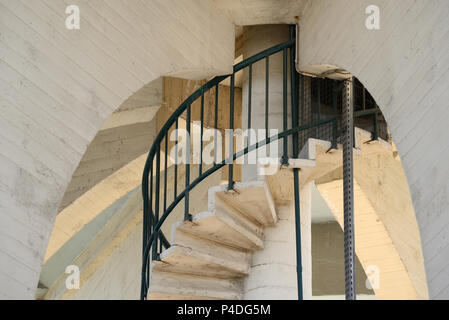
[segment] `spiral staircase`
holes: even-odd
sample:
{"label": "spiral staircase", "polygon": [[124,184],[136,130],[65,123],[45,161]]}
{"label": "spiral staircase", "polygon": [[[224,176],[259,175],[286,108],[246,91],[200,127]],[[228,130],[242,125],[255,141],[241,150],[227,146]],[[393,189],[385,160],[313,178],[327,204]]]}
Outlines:
{"label": "spiral staircase", "polygon": [[[171,246],[160,254],[160,259],[152,263],[150,285],[148,299],[242,299],[244,295],[244,282],[250,271],[252,255],[255,251],[264,250],[264,229],[268,227],[276,227],[278,220],[277,205],[293,201],[293,168],[299,169],[300,187],[312,181],[319,181],[342,166],[342,156],[341,145],[336,149],[330,149],[331,142],[311,138],[303,148],[298,159],[290,159],[288,166],[282,166],[275,174],[262,177],[261,180],[234,184],[234,190],[228,192],[226,184],[210,188],[208,194],[208,211],[195,213],[191,221],[181,221],[172,225]],[[383,140],[371,141],[371,133],[355,127],[355,158],[365,155],[374,156],[381,154],[395,156],[391,144]],[[319,188],[321,192],[325,192],[320,183]]]}
{"label": "spiral staircase", "polygon": [[[267,228],[277,228],[280,206],[290,205],[295,210],[296,230],[296,252],[288,253],[296,258],[298,298],[302,299],[302,265],[299,193],[305,185],[315,181],[323,195],[332,181],[341,180],[342,154],[342,130],[341,115],[337,107],[338,95],[343,87],[334,80],[332,84],[332,93],[327,100],[327,106],[321,106],[318,95],[318,111],[306,110],[304,76],[297,73],[295,66],[295,30],[291,27],[291,40],[263,51],[235,65],[233,74],[219,76],[207,82],[190,96],[175,110],[161,129],[149,153],[143,174],[142,191],[144,204],[141,299],[245,299],[245,283],[266,279],[255,280],[251,277],[253,260],[256,252],[264,250],[265,238],[264,234]],[[281,133],[248,145],[241,150],[235,149],[233,131],[235,125],[234,94],[236,73],[245,69],[249,81],[248,106],[248,128],[251,128],[251,96],[252,68],[255,63],[265,61],[267,72],[270,57],[278,53],[283,55],[283,96]],[[181,172],[176,158],[169,178],[167,157],[161,154],[170,147],[169,136],[185,121],[188,135],[191,131],[193,106],[201,107],[196,114],[200,120],[201,135],[207,126],[217,127],[217,119],[225,117],[231,131],[231,143],[225,146],[229,152],[224,161],[214,161],[210,167],[202,164],[198,166],[185,163]],[[237,183],[234,178],[234,167],[238,158],[277,140],[281,142],[282,156],[271,162],[271,169],[277,169],[273,175],[258,175],[258,179]],[[363,111],[354,113],[354,117],[368,117],[372,123],[370,132],[359,128],[354,129],[354,154],[355,160],[364,154],[373,157],[380,155],[396,158],[391,143],[379,138],[378,118],[379,110],[375,102],[372,110],[365,110],[365,91],[363,97]],[[198,201],[189,195],[206,179],[219,170],[227,173],[227,183],[211,187],[207,192],[207,210],[192,211],[192,201]],[[229,85],[229,114],[218,115],[219,84],[225,82]],[[167,232],[166,219],[184,203],[184,219],[171,225],[171,232]],[[328,197],[327,201],[337,221],[342,222],[336,208],[341,204]],[[204,116],[205,107],[215,108],[213,123],[207,122]],[[215,97],[215,104],[206,106],[205,95],[213,92]],[[266,94],[265,124],[269,123],[269,100]],[[173,199],[169,201],[167,188],[168,182],[174,186]],[[192,179],[190,172],[199,169],[198,176]],[[266,72],[266,93],[269,85],[269,73]],[[188,159],[191,155],[190,145],[186,143]],[[356,191],[355,202],[359,201],[360,193]],[[176,133],[175,145],[180,141]],[[201,140],[201,158],[204,144]],[[386,230],[380,235],[388,237]]]}

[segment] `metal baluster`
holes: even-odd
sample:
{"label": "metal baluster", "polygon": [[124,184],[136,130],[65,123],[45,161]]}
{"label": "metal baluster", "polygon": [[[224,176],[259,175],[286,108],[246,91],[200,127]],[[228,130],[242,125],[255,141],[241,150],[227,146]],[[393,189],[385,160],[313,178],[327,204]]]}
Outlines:
{"label": "metal baluster", "polygon": [[164,214],[167,208],[167,187],[168,189],[167,183],[168,177],[167,179],[168,160],[169,155],[168,146],[168,130],[165,135],[165,150],[164,169]]}
{"label": "metal baluster", "polygon": [[203,151],[203,141],[202,136],[203,138],[204,117],[204,91],[202,91],[201,96],[201,109],[200,120],[201,124],[200,131],[200,157],[199,172],[199,176],[203,175],[202,174],[202,169]]}
{"label": "metal baluster", "polygon": [[353,185],[353,108],[354,104],[353,89],[353,79],[345,80],[345,95],[343,112],[344,126],[343,166],[344,208],[344,242],[345,264],[345,295],[347,300],[356,300],[355,258],[354,223],[354,208]]}
{"label": "metal baluster", "polygon": [[214,121],[214,164],[217,164],[217,140],[218,120],[218,100],[219,88],[218,83],[215,87],[215,102]]}
{"label": "metal baluster", "polygon": [[[283,51],[283,132],[287,131],[287,125],[288,127],[287,120],[288,122],[287,107],[287,48],[284,48]],[[288,136],[283,137],[283,151],[282,162],[281,160],[282,165],[288,165],[288,145],[287,147],[288,140]]]}
{"label": "metal baluster", "polygon": [[234,183],[233,178],[233,158],[234,150],[233,152],[234,140],[234,131],[233,133],[234,127],[234,94],[235,78],[233,73],[231,76],[230,97],[230,133],[229,154],[230,159],[229,157],[228,186],[228,190],[233,190]]}
{"label": "metal baluster", "polygon": [[[247,142],[248,148],[251,144],[251,135],[249,132],[250,129],[251,131],[251,106],[252,86],[252,64],[250,64],[249,67],[248,86],[248,118],[247,122],[248,136],[248,144]],[[248,158],[249,160],[249,155]]]}
{"label": "metal baluster", "polygon": [[[163,209],[163,213],[164,215],[167,209],[167,191],[168,187],[167,186],[168,180],[167,176],[168,160],[168,153],[169,155],[168,148],[168,129],[165,135],[165,150],[164,169],[164,193],[163,202],[164,204]],[[160,242],[160,254],[162,251],[162,239]]]}
{"label": "metal baluster", "polygon": [[[150,231],[148,235],[148,239],[151,235],[151,232],[153,232],[154,223],[153,210],[153,183],[154,165],[154,161],[153,160],[151,164],[150,187],[150,193],[149,212],[149,221],[150,227],[149,229]],[[148,242],[149,238],[148,240],[147,238],[147,244]]]}
{"label": "metal baluster", "polygon": [[[159,218],[159,212],[160,190],[160,147],[159,143],[157,148],[156,165],[156,171],[155,202],[155,216],[154,225],[158,224]],[[155,230],[154,229],[155,237],[154,235],[153,250],[153,260],[159,260],[158,249],[159,232]]]}
{"label": "metal baluster", "polygon": [[268,130],[269,122],[268,118],[269,112],[269,57],[267,56],[265,60],[266,60],[266,75],[265,73],[266,79],[265,99],[265,122],[266,138],[268,141],[269,135]]}
{"label": "metal baluster", "polygon": [[174,200],[176,199],[177,195],[177,184],[178,166],[178,129],[179,127],[178,118],[176,119],[175,130],[175,157],[174,176]]}
{"label": "metal baluster", "polygon": [[187,107],[187,120],[186,125],[187,129],[186,150],[186,158],[187,156],[185,167],[185,205],[184,220],[187,221],[191,221],[192,217],[189,212],[189,198],[190,176],[190,158],[191,124],[191,105],[190,103]]}

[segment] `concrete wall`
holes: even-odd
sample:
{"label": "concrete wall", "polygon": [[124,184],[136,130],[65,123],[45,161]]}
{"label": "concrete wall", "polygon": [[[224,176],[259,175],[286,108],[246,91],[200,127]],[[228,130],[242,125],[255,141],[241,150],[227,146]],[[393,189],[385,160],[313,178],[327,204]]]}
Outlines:
{"label": "concrete wall", "polygon": [[59,213],[76,199],[105,178],[109,176],[142,154],[147,153],[157,132],[154,118],[163,101],[163,79],[159,78],[149,83],[133,94],[104,122],[101,128],[89,145],[71,179],[60,205]]}
{"label": "concrete wall", "polygon": [[214,4],[226,14],[232,22],[239,26],[266,24],[284,24],[282,23],[292,24],[296,22],[296,17],[299,16],[308,0],[282,0],[282,4],[277,0],[253,0],[249,1],[233,0],[213,0]]}
{"label": "concrete wall", "polygon": [[[114,0],[103,1],[56,0],[34,1],[0,0],[0,87],[1,105],[0,134],[2,146],[0,150],[0,238],[0,298],[33,298],[45,250],[59,204],[72,175],[87,147],[107,117],[135,92],[159,76],[168,74],[196,78],[204,78],[217,74],[230,73],[234,57],[234,27],[209,1],[155,0],[150,2]],[[64,26],[66,17],[65,10],[69,4],[79,4],[81,12],[81,30],[67,30]]]}
{"label": "concrete wall", "polygon": [[[103,300],[138,300],[140,297],[140,285],[142,242],[142,223],[139,221],[130,225],[130,229],[116,245],[106,258],[102,265],[97,268],[88,279],[86,279],[78,291],[74,292],[73,295],[66,297],[75,300],[90,300],[94,299]],[[136,215],[140,218],[141,212]]]}
{"label": "concrete wall", "polygon": [[449,132],[446,128],[449,118],[448,100],[449,96],[448,65],[449,22],[447,18],[449,11],[449,2],[441,0],[414,1],[410,0],[394,1],[380,0],[376,2],[380,9],[380,30],[369,30],[365,28],[365,9],[373,1],[327,0],[316,0],[308,3],[302,15],[299,60],[299,69],[324,72],[325,68],[310,68],[326,64],[332,65],[348,70],[360,80],[378,102],[388,123],[397,146],[408,182],[420,230],[430,298],[449,298],[449,201],[449,168],[447,164]]}
{"label": "concrete wall", "polygon": [[[343,231],[339,224],[335,222],[317,223],[312,223],[312,292],[314,296],[345,295],[344,253],[344,236]],[[367,278],[363,268],[358,258],[356,256],[356,289],[357,295],[374,295],[373,290],[366,287],[366,282]]]}
{"label": "concrete wall", "polygon": [[[59,299],[135,299],[139,297],[142,242],[142,203],[141,190],[138,188],[117,201],[66,243],[44,266],[40,281],[50,287],[43,298],[48,300]],[[66,265],[76,265],[80,271],[80,289],[66,289],[66,281],[69,275],[64,273]],[[113,211],[111,217],[106,221],[101,221],[103,213],[110,215],[107,211]],[[86,244],[86,238],[91,238]]]}
{"label": "concrete wall", "polygon": [[[249,71],[247,67],[243,72],[243,89],[242,118],[241,123],[243,129],[265,129],[266,87],[266,68],[265,59],[252,64],[251,99],[251,128],[248,128],[248,115]],[[243,58],[246,59],[260,52],[278,44],[288,41],[290,37],[288,25],[260,25],[256,26],[244,27],[243,34],[243,46],[242,50]],[[283,54],[280,52],[269,57],[269,69],[268,108],[269,112],[268,123],[268,129],[277,129],[279,133],[283,131]],[[257,164],[243,164],[242,179],[248,181],[257,178]],[[274,156],[280,158],[282,155],[282,140],[270,144],[266,148],[266,156]],[[289,119],[288,124],[291,123],[290,117],[291,111],[290,100],[288,100],[288,115]],[[259,151],[254,151],[254,156],[260,158]],[[270,148],[276,148],[277,143],[277,150],[273,153]],[[289,81],[287,88],[291,87]],[[270,137],[273,134],[269,132]],[[253,140],[250,144],[254,144]]]}

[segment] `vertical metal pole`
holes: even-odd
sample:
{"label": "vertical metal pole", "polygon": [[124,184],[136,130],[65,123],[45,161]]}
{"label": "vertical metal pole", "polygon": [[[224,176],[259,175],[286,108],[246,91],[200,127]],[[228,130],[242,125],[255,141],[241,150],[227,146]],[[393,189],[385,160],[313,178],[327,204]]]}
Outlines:
{"label": "vertical metal pole", "polygon": [[266,136],[266,140],[268,140],[269,136],[269,129],[268,131],[269,122],[268,118],[269,114],[269,56],[268,56],[264,59],[266,60],[265,69],[265,78],[266,81],[265,86],[265,124]]}
{"label": "vertical metal pole", "polygon": [[186,153],[185,176],[185,203],[184,220],[187,221],[192,221],[192,217],[189,212],[189,199],[190,177],[190,154],[191,132],[191,105],[190,103],[187,107],[187,118],[186,125],[187,129],[186,148]]}
{"label": "vertical metal pole", "polygon": [[354,229],[354,208],[353,185],[353,105],[354,101],[353,92],[353,80],[352,78],[345,81],[344,86],[343,126],[344,133],[343,154],[343,166],[344,212],[344,242],[345,264],[345,292],[346,300],[356,300],[355,265],[355,252]]}
{"label": "vertical metal pole", "polygon": [[[160,151],[160,146],[159,143],[157,147],[156,164],[156,176],[155,197],[155,214],[154,227],[155,227],[159,220],[159,213],[160,191]],[[154,239],[152,250],[153,260],[157,260],[159,259],[159,255],[157,246],[158,246],[159,235],[159,231],[153,230],[154,234],[155,234]]]}
{"label": "vertical metal pole", "polygon": [[[300,196],[299,173],[299,168],[293,168],[294,182],[295,213],[296,252],[297,278],[297,284],[298,300],[303,300],[302,262],[300,218]],[[296,128],[298,125],[298,118],[297,113],[299,105],[299,76],[296,70],[295,61],[295,49],[293,46],[290,50],[290,62],[291,84],[291,97],[292,119],[292,128]],[[292,136],[293,150],[293,158],[298,158],[298,134],[296,133]],[[290,38],[292,39],[297,38],[295,32],[296,26],[290,26]]]}
{"label": "vertical metal pole", "polygon": [[177,117],[176,121],[175,130],[176,134],[175,149],[175,155],[174,182],[174,201],[176,200],[177,194],[177,185],[178,167],[178,136],[179,122]]}
{"label": "vertical metal pole", "polygon": [[[288,124],[287,99],[287,88],[288,84],[287,77],[287,60],[288,58],[287,53],[287,49],[286,47],[283,51],[283,132],[287,131]],[[283,154],[281,162],[282,165],[288,165],[288,136],[283,137]]]}
{"label": "vertical metal pole", "polygon": [[217,164],[217,139],[218,121],[218,97],[219,93],[218,88],[219,88],[218,83],[215,87],[215,101],[214,120],[214,165]]}
{"label": "vertical metal pole", "polygon": [[[248,112],[247,127],[249,133],[251,129],[251,118],[252,114],[251,109],[252,87],[252,64],[250,64],[249,67],[248,86]],[[251,134],[248,134],[247,143],[247,147],[251,146]],[[248,153],[248,160],[250,156]]]}
{"label": "vertical metal pole", "polygon": [[233,178],[233,166],[234,144],[234,132],[233,134],[234,126],[234,97],[235,79],[234,75],[235,74],[231,75],[230,86],[230,132],[229,155],[229,165],[228,170],[229,168],[228,175],[228,190],[233,190],[234,183]]}
{"label": "vertical metal pole", "polygon": [[204,122],[204,92],[203,90],[201,97],[200,124],[201,122],[200,133],[200,157],[199,172],[199,176],[203,175],[202,174],[203,148],[203,142]]}

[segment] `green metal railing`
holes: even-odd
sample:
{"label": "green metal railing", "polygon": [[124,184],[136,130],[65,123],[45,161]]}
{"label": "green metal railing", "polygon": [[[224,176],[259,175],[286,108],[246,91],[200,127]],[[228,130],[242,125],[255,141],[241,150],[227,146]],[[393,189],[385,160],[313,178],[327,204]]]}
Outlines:
{"label": "green metal railing", "polygon": [[[178,205],[184,203],[184,221],[191,221],[190,206],[190,192],[204,180],[219,170],[228,167],[228,189],[232,191],[234,184],[234,161],[248,153],[278,140],[282,141],[282,164],[288,165],[288,137],[291,137],[292,149],[291,157],[297,159],[304,140],[313,136],[312,130],[322,127],[331,127],[323,138],[332,142],[332,147],[336,148],[340,133],[338,128],[341,117],[338,105],[338,94],[341,89],[339,82],[333,80],[332,113],[325,116],[322,113],[321,97],[319,93],[317,104],[307,103],[307,96],[304,84],[306,77],[297,73],[295,66],[295,28],[290,28],[290,40],[263,51],[235,65],[232,74],[216,77],[206,83],[186,99],[171,115],[159,132],[149,152],[144,168],[142,180],[143,208],[143,240],[141,286],[141,299],[147,299],[150,282],[150,261],[159,260],[162,251],[171,245],[160,229],[168,217]],[[241,150],[234,151],[234,133],[230,131],[228,158],[218,162],[214,153],[214,164],[206,170],[203,166],[203,144],[202,135],[205,124],[205,95],[211,92],[215,94],[213,128],[218,131],[219,110],[218,106],[220,85],[226,80],[230,82],[229,99],[229,113],[226,114],[230,130],[235,128],[235,76],[237,72],[247,71],[248,81],[248,128],[251,128],[252,115],[251,108],[253,65],[258,62],[265,62],[266,72],[265,77],[265,129],[269,127],[269,87],[270,83],[269,70],[269,57],[282,52],[283,66],[283,113],[282,132],[272,136],[266,135],[265,140],[249,143]],[[190,136],[192,121],[192,104],[199,102],[201,136],[200,141],[201,151],[197,177],[192,179],[190,162],[184,163],[185,170],[184,174],[185,182],[183,190],[178,190],[179,169],[178,152],[175,152],[175,159],[173,179],[173,198],[169,201],[167,192],[168,178],[167,174],[168,162],[169,133],[179,128],[180,118],[185,119],[187,132]],[[296,250],[298,274],[298,297],[302,300],[302,284],[299,200],[299,176],[298,169],[294,169],[294,186],[297,246]],[[373,115],[377,122],[378,109],[360,111],[359,116]],[[307,120],[306,113],[315,108],[316,115]],[[291,125],[288,124],[288,100],[290,100],[291,114]],[[192,154],[189,140],[187,144],[187,159]],[[217,145],[216,135],[214,141],[215,150],[222,147]],[[162,164],[161,153],[165,149],[165,156]],[[377,128],[373,135],[373,139],[377,139]],[[175,149],[178,145],[178,135],[176,135]],[[290,98],[288,92],[288,82],[290,82]],[[307,134],[300,140],[300,134]]]}

